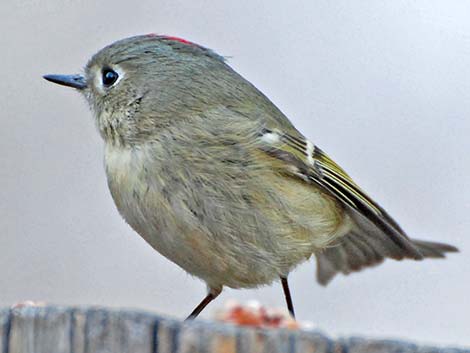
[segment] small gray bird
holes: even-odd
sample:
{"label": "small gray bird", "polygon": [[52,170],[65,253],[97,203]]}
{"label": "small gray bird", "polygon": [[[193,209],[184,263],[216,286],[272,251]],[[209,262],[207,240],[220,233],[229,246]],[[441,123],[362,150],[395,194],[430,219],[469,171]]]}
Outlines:
{"label": "small gray bird", "polygon": [[84,94],[95,116],[98,129],[105,143],[105,166],[109,188],[118,210],[127,223],[156,250],[188,272],[206,282],[209,293],[187,318],[194,318],[227,286],[233,288],[250,288],[269,284],[280,278],[289,311],[295,316],[287,280],[288,273],[315,254],[317,262],[317,281],[325,286],[338,272],[346,274],[379,264],[386,258],[403,259],[443,258],[445,253],[458,251],[455,247],[444,244],[410,239],[395,221],[373,200],[333,161],[319,148],[304,137],[275,105],[251,84],[229,67],[223,58],[207,48],[179,38],[152,34],[120,40],[99,51],[87,64],[84,75],[47,75],[43,78],[55,83],[75,88]]}

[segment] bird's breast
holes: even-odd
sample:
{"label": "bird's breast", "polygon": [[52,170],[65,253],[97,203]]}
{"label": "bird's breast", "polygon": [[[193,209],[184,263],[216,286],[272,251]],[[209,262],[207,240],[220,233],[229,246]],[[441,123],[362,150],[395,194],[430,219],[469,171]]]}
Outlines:
{"label": "bird's breast", "polygon": [[127,223],[158,251],[166,253],[169,244],[173,242],[170,236],[171,231],[164,229],[165,224],[171,224],[171,214],[169,208],[168,200],[165,196],[165,181],[160,177],[166,174],[158,171],[163,167],[154,154],[150,152],[144,145],[139,148],[106,145],[105,150],[105,166],[109,188],[114,201],[120,213]]}

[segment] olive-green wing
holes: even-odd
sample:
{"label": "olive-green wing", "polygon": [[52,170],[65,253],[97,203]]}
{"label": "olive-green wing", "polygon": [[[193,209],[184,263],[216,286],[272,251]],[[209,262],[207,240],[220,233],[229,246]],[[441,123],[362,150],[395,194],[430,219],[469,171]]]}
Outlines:
{"label": "olive-green wing", "polygon": [[263,149],[270,155],[284,162],[286,172],[293,174],[321,188],[341,202],[351,214],[360,228],[366,228],[370,234],[373,227],[386,235],[408,257],[419,259],[423,257],[418,249],[393,219],[355,183],[343,169],[339,166],[319,148],[299,134],[292,131],[288,133],[274,129],[265,128],[260,135],[261,140],[265,142]]}
{"label": "olive-green wing", "polygon": [[326,285],[339,272],[346,274],[379,264],[386,258],[392,258],[398,260],[409,258],[417,260],[424,258],[444,258],[446,252],[452,252],[459,251],[455,247],[446,244],[410,239],[396,222],[351,179],[348,174],[320,149],[312,143],[308,141],[294,129],[289,129],[288,133],[275,128],[271,129],[265,128],[259,135],[262,142],[262,149],[271,156],[283,162],[281,164],[285,172],[298,177],[322,189],[342,203],[355,225],[350,231],[321,253],[316,254],[317,262],[317,279],[320,284]]}

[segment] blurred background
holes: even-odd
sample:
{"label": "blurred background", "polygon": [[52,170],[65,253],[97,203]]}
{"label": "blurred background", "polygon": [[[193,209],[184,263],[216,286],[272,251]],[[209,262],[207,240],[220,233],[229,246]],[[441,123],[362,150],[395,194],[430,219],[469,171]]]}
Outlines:
{"label": "blurred background", "polygon": [[[184,318],[205,295],[205,285],[159,255],[128,227],[117,212],[107,188],[102,161],[102,142],[84,100],[74,90],[58,87],[40,78],[45,73],[79,73],[90,56],[102,47],[122,37],[151,32],[175,35],[200,43],[230,58],[230,64],[276,103],[301,131],[342,165],[370,195],[382,204],[413,237],[448,242],[462,249],[444,261],[402,262],[387,261],[382,266],[346,277],[340,275],[325,289],[315,283],[315,262],[304,263],[289,278],[299,320],[308,320],[329,335],[361,335],[411,339],[419,342],[470,345],[470,262],[466,256],[470,250],[470,139],[470,2],[463,0],[423,0],[411,1],[339,0],[299,1],[246,0],[232,1],[176,0],[104,1],[78,0],[8,0],[0,2],[1,62],[0,97],[1,118],[0,141],[0,307],[28,299],[66,305],[101,305],[144,309]],[[284,307],[284,298],[279,283],[256,290],[226,290],[204,314],[207,318],[230,297],[241,301],[256,299],[267,305]]]}

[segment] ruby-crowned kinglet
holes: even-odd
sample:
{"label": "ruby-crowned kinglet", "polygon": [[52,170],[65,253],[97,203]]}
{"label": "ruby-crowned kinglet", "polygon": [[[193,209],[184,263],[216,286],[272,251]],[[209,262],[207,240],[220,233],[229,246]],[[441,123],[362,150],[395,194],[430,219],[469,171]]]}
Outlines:
{"label": "ruby-crowned kinglet", "polygon": [[95,116],[99,131],[105,142],[105,164],[109,188],[119,211],[128,224],[155,249],[189,273],[205,281],[208,287],[208,294],[188,317],[193,318],[227,286],[233,288],[249,288],[269,284],[275,280],[281,279],[289,311],[295,315],[286,278],[292,269],[312,256],[317,256],[317,280],[325,286],[337,273],[347,274],[381,263],[385,258],[404,259],[442,258],[446,252],[458,251],[455,247],[444,244],[410,239],[395,221],[374,201],[333,161],[320,149],[301,134],[278,108],[251,84],[229,67],[223,57],[206,48],[179,38],[154,35],[144,35],[121,40],[102,49],[88,62],[84,75],[45,75],[45,79],[63,85],[73,87],[84,94]]}

